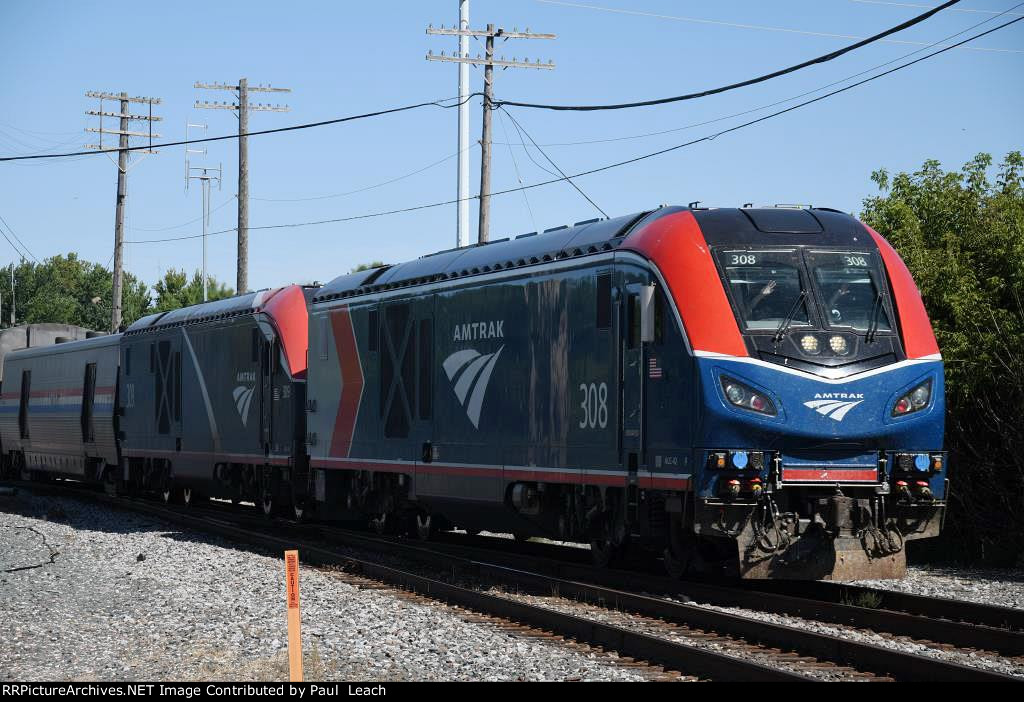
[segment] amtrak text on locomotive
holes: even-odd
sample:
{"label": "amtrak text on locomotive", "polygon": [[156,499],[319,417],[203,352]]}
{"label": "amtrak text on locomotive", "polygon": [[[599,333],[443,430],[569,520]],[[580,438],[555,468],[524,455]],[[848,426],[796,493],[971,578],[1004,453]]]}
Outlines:
{"label": "amtrak text on locomotive", "polygon": [[504,320],[497,321],[475,322],[455,324],[453,341],[468,341],[482,339],[504,338],[503,329]]}

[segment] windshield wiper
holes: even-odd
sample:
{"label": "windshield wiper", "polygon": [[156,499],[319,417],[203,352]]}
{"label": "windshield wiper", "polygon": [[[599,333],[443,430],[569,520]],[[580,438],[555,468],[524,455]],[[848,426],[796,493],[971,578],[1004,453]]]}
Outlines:
{"label": "windshield wiper", "polygon": [[774,342],[778,343],[783,339],[797,312],[807,295],[807,290],[801,290],[798,297],[785,318],[780,324],[773,338]]}
{"label": "windshield wiper", "polygon": [[879,320],[879,316],[883,306],[883,291],[879,290],[876,296],[874,305],[872,311],[872,315],[866,335],[866,342],[870,343],[873,341],[878,329]]}

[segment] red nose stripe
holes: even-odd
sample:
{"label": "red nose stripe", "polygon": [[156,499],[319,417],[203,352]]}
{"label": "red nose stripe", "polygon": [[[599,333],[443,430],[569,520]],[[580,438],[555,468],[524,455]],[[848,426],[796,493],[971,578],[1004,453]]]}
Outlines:
{"label": "red nose stripe", "polygon": [[349,456],[351,445],[362,397],[364,382],[359,353],[349,308],[346,306],[330,313],[330,321],[333,333],[341,378],[341,392],[330,449],[330,456]]}
{"label": "red nose stripe", "polygon": [[859,482],[874,481],[878,479],[877,469],[823,469],[817,468],[805,469],[783,468],[783,480],[795,482],[818,481],[845,482]]}
{"label": "red nose stripe", "polygon": [[893,291],[896,309],[898,313],[904,348],[908,358],[912,359],[934,355],[940,352],[919,291],[907,267],[897,252],[884,238],[871,228],[864,225],[875,241],[884,262]]}
{"label": "red nose stripe", "polygon": [[748,356],[747,351],[706,241],[692,212],[682,211],[661,217],[639,228],[628,236],[622,248],[636,251],[651,260],[661,271],[682,318],[686,333],[694,350],[733,356]]}

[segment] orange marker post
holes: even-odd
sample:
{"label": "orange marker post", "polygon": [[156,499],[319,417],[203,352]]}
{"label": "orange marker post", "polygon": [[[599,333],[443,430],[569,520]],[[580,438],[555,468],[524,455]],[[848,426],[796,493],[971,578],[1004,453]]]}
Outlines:
{"label": "orange marker post", "polygon": [[287,595],[287,614],[290,681],[295,682],[303,682],[303,674],[300,623],[299,587],[299,562],[297,550],[290,550],[285,552],[285,560]]}

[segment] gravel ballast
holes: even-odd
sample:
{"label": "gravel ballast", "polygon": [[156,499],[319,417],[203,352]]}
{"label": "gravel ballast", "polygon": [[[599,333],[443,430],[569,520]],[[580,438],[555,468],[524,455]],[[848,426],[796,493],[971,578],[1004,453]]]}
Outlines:
{"label": "gravel ballast", "polygon": [[1024,609],[1024,570],[1009,570],[916,566],[910,566],[906,577],[899,580],[874,580],[854,581],[852,584],[932,597],[967,601],[985,604]]}
{"label": "gravel ballast", "polygon": [[[0,680],[287,680],[283,558],[240,549],[223,540],[175,527],[158,520],[66,498],[33,496],[23,492],[0,500]],[[362,589],[327,571],[304,567],[300,575],[306,679],[328,678],[370,680],[645,680],[642,672],[617,666],[605,655],[568,648],[553,642],[507,633],[493,624],[472,622],[448,607],[409,600],[388,589]]]}

